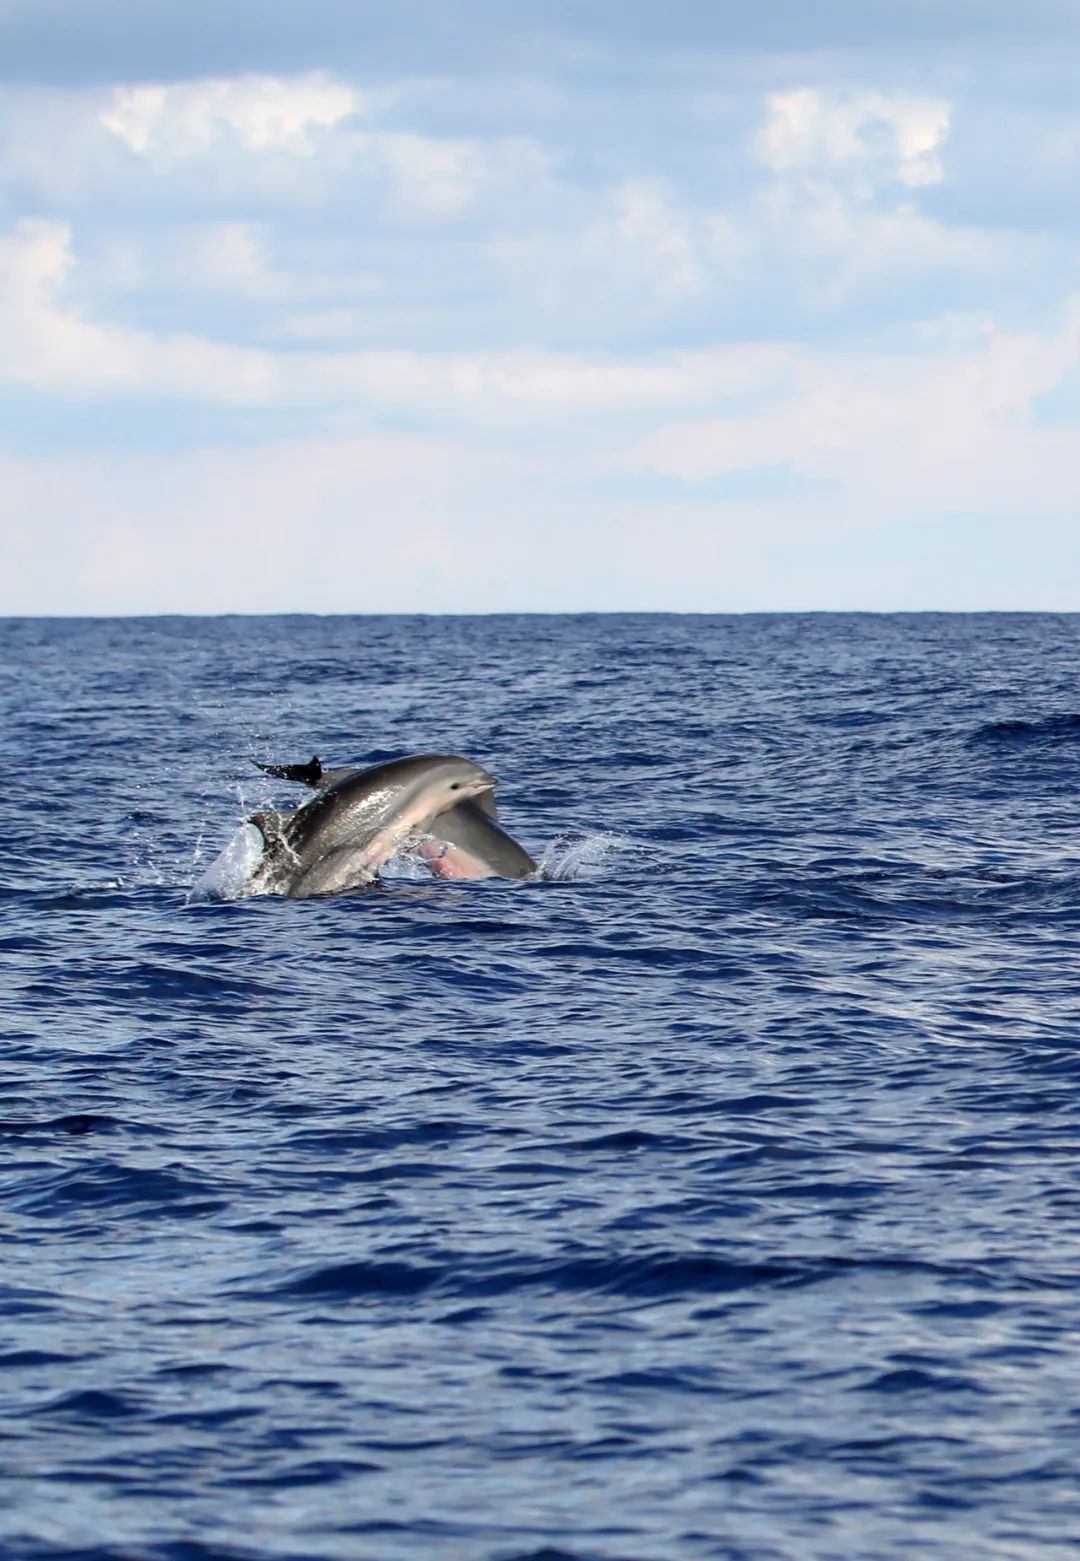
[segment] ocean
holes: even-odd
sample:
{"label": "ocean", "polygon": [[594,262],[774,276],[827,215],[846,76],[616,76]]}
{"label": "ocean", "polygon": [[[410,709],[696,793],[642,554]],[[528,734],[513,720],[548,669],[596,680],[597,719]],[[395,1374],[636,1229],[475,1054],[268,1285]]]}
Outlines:
{"label": "ocean", "polygon": [[[3,763],[0,1369],[0,1550],[6,1561],[799,1561],[1048,1561],[1080,1550],[1080,615],[860,615],[25,619],[0,622]],[[465,754],[498,774],[501,821],[545,867],[541,882],[442,882],[395,862],[377,888],[327,899],[210,898],[196,888],[250,811],[297,798],[252,761],[362,763],[429,751]]]}

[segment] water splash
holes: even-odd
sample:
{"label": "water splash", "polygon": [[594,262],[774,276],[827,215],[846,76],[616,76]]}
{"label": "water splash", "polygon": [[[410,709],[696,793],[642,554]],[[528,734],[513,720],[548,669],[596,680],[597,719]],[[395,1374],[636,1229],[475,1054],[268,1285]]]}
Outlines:
{"label": "water splash", "polygon": [[545,850],[539,861],[539,877],[553,881],[589,881],[610,876],[617,863],[623,864],[628,854],[640,855],[640,846],[625,837],[603,833],[590,833],[585,835],[557,837]]}
{"label": "water splash", "polygon": [[262,858],[264,847],[263,836],[255,824],[247,822],[238,827],[224,848],[192,885],[188,895],[189,901],[213,899],[228,900],[244,897],[251,877]]}

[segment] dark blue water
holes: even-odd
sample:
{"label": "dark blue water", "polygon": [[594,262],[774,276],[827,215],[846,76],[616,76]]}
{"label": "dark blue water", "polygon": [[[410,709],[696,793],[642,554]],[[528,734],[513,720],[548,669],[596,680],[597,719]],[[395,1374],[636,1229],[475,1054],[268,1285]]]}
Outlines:
{"label": "dark blue water", "polygon": [[[673,1559],[1075,1557],[1080,1531],[1080,617],[751,617],[10,621],[0,626],[3,678],[0,1444],[3,1556],[111,1561],[294,1558],[298,1561],[669,1561]],[[253,769],[250,759],[361,761],[432,750],[464,752],[500,775],[503,822],[556,876],[542,883],[448,883],[393,873],[379,889],[331,900],[188,903],[188,889],[251,808],[291,794]]]}

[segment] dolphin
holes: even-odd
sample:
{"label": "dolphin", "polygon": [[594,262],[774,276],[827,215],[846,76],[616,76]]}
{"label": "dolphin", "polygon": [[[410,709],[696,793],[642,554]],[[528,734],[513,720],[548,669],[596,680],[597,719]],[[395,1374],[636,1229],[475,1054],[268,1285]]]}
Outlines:
{"label": "dolphin", "polygon": [[275,892],[298,898],[341,892],[374,881],[380,868],[406,840],[427,836],[441,814],[475,797],[492,794],[497,781],[488,771],[466,759],[450,755],[419,755],[360,770],[345,771],[341,778],[319,788],[315,797],[293,813],[273,812],[257,813],[250,820],[262,833],[266,849],[247,886],[251,892]]}
{"label": "dolphin", "polygon": [[[499,824],[493,791],[488,788],[467,800],[457,802],[428,820],[418,844],[418,854],[433,876],[449,879],[474,879],[497,877],[520,880],[538,873],[537,863]],[[334,787],[349,778],[365,773],[355,768],[326,770],[316,756],[308,764],[286,765],[256,763],[265,773],[319,790]],[[283,815],[261,814],[253,822],[265,821],[271,833],[280,832]]]}

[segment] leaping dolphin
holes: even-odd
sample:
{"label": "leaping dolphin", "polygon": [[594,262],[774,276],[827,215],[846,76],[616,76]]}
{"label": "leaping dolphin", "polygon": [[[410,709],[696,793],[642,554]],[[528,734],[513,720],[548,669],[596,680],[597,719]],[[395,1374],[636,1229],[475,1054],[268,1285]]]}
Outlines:
{"label": "leaping dolphin", "polygon": [[263,857],[251,877],[248,891],[279,893],[295,898],[335,893],[373,881],[382,865],[409,839],[428,837],[441,815],[479,796],[490,799],[497,781],[488,771],[464,758],[446,755],[421,755],[385,763],[366,770],[346,770],[324,780],[321,766],[266,767],[269,773],[279,773],[288,768],[319,773],[302,776],[307,784],[319,786],[317,796],[293,813],[259,813],[251,818],[266,842]]}
{"label": "leaping dolphin", "polygon": [[[498,825],[493,790],[484,788],[468,800],[458,801],[427,820],[424,829],[417,830],[419,855],[433,876],[450,879],[474,879],[497,877],[522,880],[538,872],[537,865],[527,852]],[[265,773],[322,791],[336,789],[342,783],[373,772],[350,768],[326,770],[317,756],[305,765],[257,764]],[[281,820],[291,816],[263,814],[254,819],[265,835],[281,833]]]}

